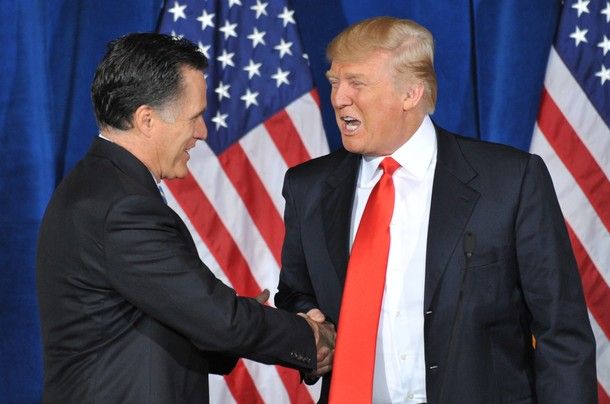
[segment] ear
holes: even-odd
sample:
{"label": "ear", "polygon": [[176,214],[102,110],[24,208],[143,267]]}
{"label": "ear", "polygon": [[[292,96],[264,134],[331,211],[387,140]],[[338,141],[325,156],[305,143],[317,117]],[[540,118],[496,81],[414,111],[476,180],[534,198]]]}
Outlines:
{"label": "ear", "polygon": [[133,115],[133,124],[135,129],[140,133],[148,137],[150,136],[156,122],[157,117],[154,110],[150,106],[146,105],[142,105],[137,108]]}
{"label": "ear", "polygon": [[403,110],[406,111],[410,110],[417,106],[421,104],[424,92],[424,85],[421,81],[408,87],[403,100]]}

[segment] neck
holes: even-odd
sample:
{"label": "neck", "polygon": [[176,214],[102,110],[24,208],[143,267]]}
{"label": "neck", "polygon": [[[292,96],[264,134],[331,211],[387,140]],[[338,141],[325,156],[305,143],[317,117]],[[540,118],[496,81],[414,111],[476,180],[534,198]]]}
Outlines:
{"label": "neck", "polygon": [[160,169],[154,164],[155,160],[151,147],[146,145],[147,138],[140,133],[136,133],[133,129],[124,131],[112,128],[101,130],[101,135],[105,138],[127,150],[145,165],[152,174],[158,184],[161,180],[160,175]]}

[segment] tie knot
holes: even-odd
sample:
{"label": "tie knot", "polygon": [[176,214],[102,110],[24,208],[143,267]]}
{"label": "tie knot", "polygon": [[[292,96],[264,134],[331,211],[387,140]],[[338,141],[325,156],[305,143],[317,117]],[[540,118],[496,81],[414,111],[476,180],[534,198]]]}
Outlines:
{"label": "tie knot", "polygon": [[400,164],[395,160],[391,157],[385,157],[380,164],[381,169],[385,172],[383,173],[392,176],[395,171],[400,167]]}

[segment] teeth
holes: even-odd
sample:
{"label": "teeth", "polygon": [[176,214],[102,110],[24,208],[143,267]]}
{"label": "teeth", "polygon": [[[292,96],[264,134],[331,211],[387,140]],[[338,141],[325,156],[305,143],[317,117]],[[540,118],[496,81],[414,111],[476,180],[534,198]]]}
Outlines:
{"label": "teeth", "polygon": [[346,116],[341,118],[346,124],[346,129],[350,131],[353,131],[357,129],[360,125],[360,121],[350,116]]}

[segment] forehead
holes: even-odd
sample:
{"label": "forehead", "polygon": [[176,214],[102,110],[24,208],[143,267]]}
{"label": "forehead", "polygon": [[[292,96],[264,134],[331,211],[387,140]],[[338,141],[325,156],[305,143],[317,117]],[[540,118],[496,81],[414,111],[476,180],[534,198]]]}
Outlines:
{"label": "forehead", "polygon": [[390,68],[391,56],[389,52],[383,51],[373,51],[356,59],[352,59],[344,58],[333,60],[330,68],[327,72],[327,77],[335,77],[339,78],[355,76],[366,76],[377,75],[390,72]]}
{"label": "forehead", "polygon": [[190,93],[190,95],[205,94],[206,84],[203,72],[201,71],[189,68],[183,68],[182,71],[182,81],[183,89],[186,93]]}
{"label": "forehead", "polygon": [[206,103],[206,93],[207,87],[203,72],[195,69],[185,68],[182,72],[182,96],[186,102],[185,105],[190,108],[202,110]]}

